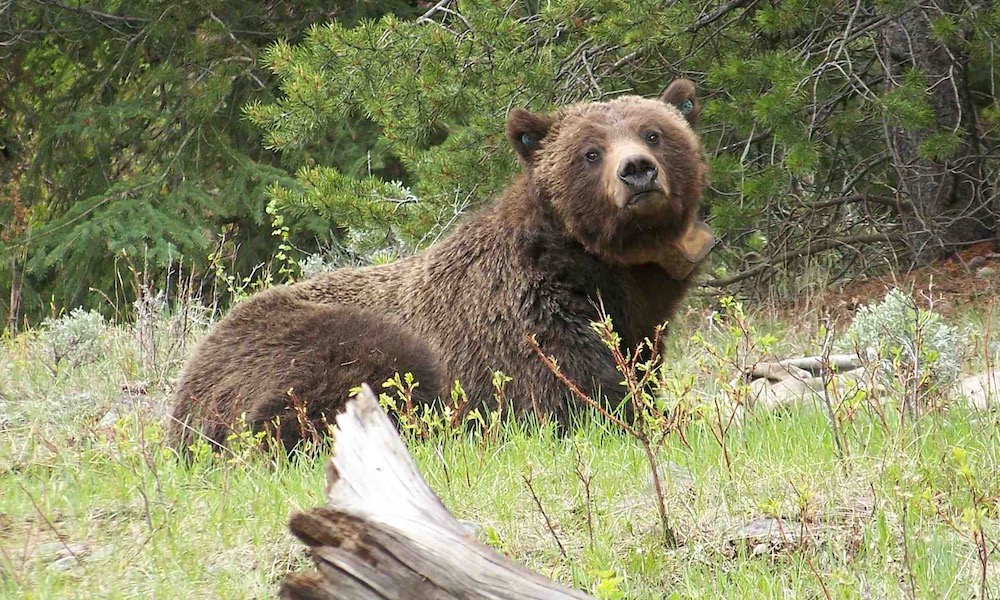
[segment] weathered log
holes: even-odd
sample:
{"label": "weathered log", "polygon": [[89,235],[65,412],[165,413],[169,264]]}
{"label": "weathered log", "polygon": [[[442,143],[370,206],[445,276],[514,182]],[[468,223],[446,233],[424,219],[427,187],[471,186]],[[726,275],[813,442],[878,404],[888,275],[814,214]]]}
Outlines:
{"label": "weathered log", "polygon": [[333,453],[327,467],[327,506],[291,516],[290,531],[309,547],[317,571],[289,575],[282,583],[280,594],[285,599],[494,599],[583,599],[589,596],[562,586],[527,569],[474,540],[443,505],[418,472],[405,447],[368,385],[337,417]]}
{"label": "weathered log", "polygon": [[810,372],[815,376],[821,376],[826,366],[837,372],[841,372],[850,371],[861,367],[863,363],[856,354],[842,354],[838,355],[830,355],[825,357],[817,356],[786,359],[779,362],[782,365],[787,365]]}

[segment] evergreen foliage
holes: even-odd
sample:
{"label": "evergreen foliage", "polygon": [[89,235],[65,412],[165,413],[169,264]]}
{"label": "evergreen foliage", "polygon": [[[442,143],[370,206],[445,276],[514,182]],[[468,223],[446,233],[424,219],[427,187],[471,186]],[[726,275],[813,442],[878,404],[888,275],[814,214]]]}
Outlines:
{"label": "evergreen foliage", "polygon": [[[289,174],[297,165],[312,160],[343,166],[359,159],[358,139],[374,135],[362,122],[353,134],[340,130],[281,158],[261,146],[258,132],[242,117],[241,109],[248,101],[274,98],[274,82],[256,62],[260,50],[277,40],[296,37],[308,23],[333,17],[349,23],[390,10],[414,11],[413,3],[360,1],[275,3],[212,1],[180,4],[150,0],[126,3],[99,1],[68,4],[49,2],[6,3],[0,10],[5,78],[0,83],[0,147],[0,214],[4,246],[0,254],[0,287],[11,286],[21,305],[9,312],[32,318],[82,304],[90,307],[130,306],[138,290],[128,282],[138,273],[159,285],[178,276],[178,264],[202,286],[211,285],[210,257],[239,277],[270,261],[274,248],[266,186],[293,183]],[[317,220],[296,222],[292,241],[310,249],[331,230]]]}
{"label": "evergreen foliage", "polygon": [[712,161],[713,185],[704,210],[723,240],[713,255],[712,286],[743,285],[745,293],[796,291],[796,268],[819,267],[829,278],[934,258],[978,240],[996,238],[1000,111],[996,97],[1000,6],[980,0],[934,2],[797,0],[775,3],[741,0],[666,3],[649,0],[521,0],[274,2],[120,3],[98,0],[74,4],[39,1],[1,4],[0,157],[0,282],[4,312],[33,320],[73,307],[131,306],[135,271],[161,283],[178,277],[178,262],[200,290],[211,291],[219,274],[234,282],[272,272],[291,277],[299,258],[324,247],[351,263],[408,253],[432,243],[464,213],[486,203],[518,170],[502,134],[504,117],[517,105],[539,110],[627,93],[653,95],[680,75],[695,80],[704,101],[701,132]]}
{"label": "evergreen foliage", "polygon": [[[996,45],[1000,32],[1000,8],[992,4],[953,3],[936,10],[911,3],[809,0],[775,3],[746,2],[706,3],[593,0],[554,0],[546,3],[466,1],[437,3],[422,19],[407,21],[391,16],[350,27],[337,22],[311,28],[300,44],[277,43],[264,58],[281,83],[278,101],[250,103],[246,115],[264,130],[267,146],[288,152],[347,120],[365,118],[379,126],[379,143],[371,149],[372,166],[398,159],[404,171],[389,178],[375,172],[347,172],[325,164],[299,170],[296,186],[271,186],[281,208],[297,215],[315,212],[349,230],[348,242],[360,253],[387,246],[408,249],[428,244],[462,212],[483,202],[507,182],[516,165],[502,135],[504,115],[516,105],[544,111],[571,101],[600,99],[622,93],[655,94],[672,79],[682,75],[696,80],[706,100],[701,129],[713,162],[713,188],[708,204],[711,222],[724,238],[716,262],[715,285],[751,281],[761,287],[775,265],[812,254],[835,275],[869,267],[874,260],[894,261],[889,243],[908,241],[915,257],[925,245],[945,251],[973,240],[938,233],[942,220],[959,218],[908,198],[901,186],[927,159],[945,171],[964,161],[983,167],[975,181],[965,172],[958,186],[979,186],[970,214],[989,202],[997,165]],[[946,43],[961,76],[968,72],[976,126],[973,132],[948,121],[932,100],[936,89],[953,82],[933,80],[919,68],[920,56],[896,70],[897,52],[887,27],[915,13],[929,29],[933,51]],[[920,157],[902,159],[896,136],[915,135]],[[980,229],[993,236],[993,206],[988,206]]]}

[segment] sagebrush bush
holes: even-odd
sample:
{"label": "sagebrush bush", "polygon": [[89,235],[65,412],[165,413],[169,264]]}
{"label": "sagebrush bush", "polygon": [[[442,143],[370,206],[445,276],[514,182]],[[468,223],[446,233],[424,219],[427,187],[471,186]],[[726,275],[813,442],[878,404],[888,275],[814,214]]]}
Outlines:
{"label": "sagebrush bush", "polygon": [[916,380],[919,387],[925,391],[947,391],[959,375],[961,366],[962,345],[958,328],[945,323],[941,315],[931,311],[919,309],[912,298],[898,289],[892,289],[881,302],[860,307],[847,333],[847,338],[853,349],[857,349],[863,361],[875,367],[885,383]]}
{"label": "sagebrush bush", "polygon": [[76,367],[94,362],[103,353],[106,343],[106,333],[109,326],[102,315],[94,311],[85,311],[81,306],[58,318],[46,318],[40,328],[38,339],[43,350],[42,355],[42,362],[54,373],[62,367]]}

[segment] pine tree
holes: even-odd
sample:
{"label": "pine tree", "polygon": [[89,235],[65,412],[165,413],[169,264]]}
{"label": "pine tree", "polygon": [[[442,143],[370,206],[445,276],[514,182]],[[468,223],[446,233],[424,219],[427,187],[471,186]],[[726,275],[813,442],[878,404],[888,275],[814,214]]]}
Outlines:
{"label": "pine tree", "polygon": [[[179,3],[146,0],[126,3],[99,1],[71,4],[54,2],[6,3],[0,10],[4,77],[0,84],[0,177],[0,213],[4,243],[0,256],[0,286],[11,286],[8,324],[15,325],[18,313],[34,321],[47,312],[82,305],[110,310],[108,299],[122,307],[134,298],[131,269],[163,287],[180,261],[204,284],[211,283],[210,255],[221,256],[232,275],[246,276],[275,253],[267,186],[293,183],[288,171],[309,160],[346,166],[361,159],[356,138],[375,135],[360,122],[354,135],[339,131],[279,157],[261,145],[258,131],[245,120],[240,109],[249,102],[274,99],[275,81],[256,61],[260,50],[279,39],[293,38],[313,22],[333,17],[348,23],[394,10],[407,14],[417,10],[412,2],[373,2],[369,1],[262,3],[252,1]],[[291,242],[311,248],[331,230],[317,219],[297,221]]]}
{"label": "pine tree", "polygon": [[[678,75],[695,79],[705,99],[702,133],[713,164],[713,186],[706,210],[724,242],[717,254],[714,285],[745,283],[758,290],[781,267],[808,256],[826,266],[833,275],[859,271],[903,253],[912,262],[927,261],[979,239],[995,237],[998,109],[996,95],[1000,7],[986,2],[929,3],[804,0],[770,3],[743,0],[703,3],[602,0],[554,0],[546,3],[465,1],[435,3],[425,16],[411,22],[389,16],[350,27],[338,22],[312,28],[299,44],[277,43],[265,59],[281,83],[281,97],[275,102],[250,103],[246,114],[265,131],[268,146],[288,152],[347,119],[364,118],[377,125],[381,135],[371,154],[374,165],[397,159],[403,171],[397,176],[349,172],[322,163],[296,172],[296,185],[271,187],[281,207],[295,214],[317,213],[343,226],[354,248],[365,253],[390,245],[405,251],[431,242],[462,212],[487,200],[517,168],[501,134],[504,116],[515,105],[544,111],[572,101],[600,99],[621,93],[654,94]],[[921,37],[911,56],[902,54],[892,32],[902,28]],[[918,170],[930,184],[911,185]]]}

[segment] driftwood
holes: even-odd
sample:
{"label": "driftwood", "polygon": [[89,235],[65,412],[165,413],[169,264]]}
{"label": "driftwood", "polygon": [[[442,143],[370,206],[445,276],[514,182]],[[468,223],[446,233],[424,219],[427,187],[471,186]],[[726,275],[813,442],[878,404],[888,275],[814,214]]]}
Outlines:
{"label": "driftwood", "polygon": [[562,586],[523,567],[471,538],[464,527],[449,513],[418,472],[405,447],[368,385],[336,419],[334,453],[327,466],[327,506],[291,516],[290,531],[309,547],[317,571],[289,575],[283,582],[280,594],[285,599],[469,599],[583,599],[591,597]]}
{"label": "driftwood", "polygon": [[[808,357],[785,359],[780,361],[756,363],[739,379],[733,381],[734,388],[741,382],[749,386],[748,400],[755,406],[768,410],[805,401],[822,399],[825,386],[830,382],[843,396],[844,391],[864,390],[877,400],[884,395],[885,389],[866,372],[859,357],[851,353],[826,357]],[[965,402],[970,408],[980,411],[990,411],[1000,407],[1000,370],[969,376],[955,382],[952,390],[954,399]]]}
{"label": "driftwood", "polygon": [[835,372],[844,372],[853,370],[862,367],[863,364],[857,354],[842,354],[838,355],[831,355],[826,357],[816,356],[786,359],[779,361],[779,365],[785,365],[794,367],[808,371],[814,376],[822,376],[824,370],[828,368]]}
{"label": "driftwood", "polygon": [[824,357],[806,357],[786,359],[776,362],[759,362],[745,373],[743,381],[749,384],[749,399],[753,405],[769,410],[810,399],[821,399],[828,380],[841,390],[860,389],[865,387],[865,372],[857,355],[847,354]]}

